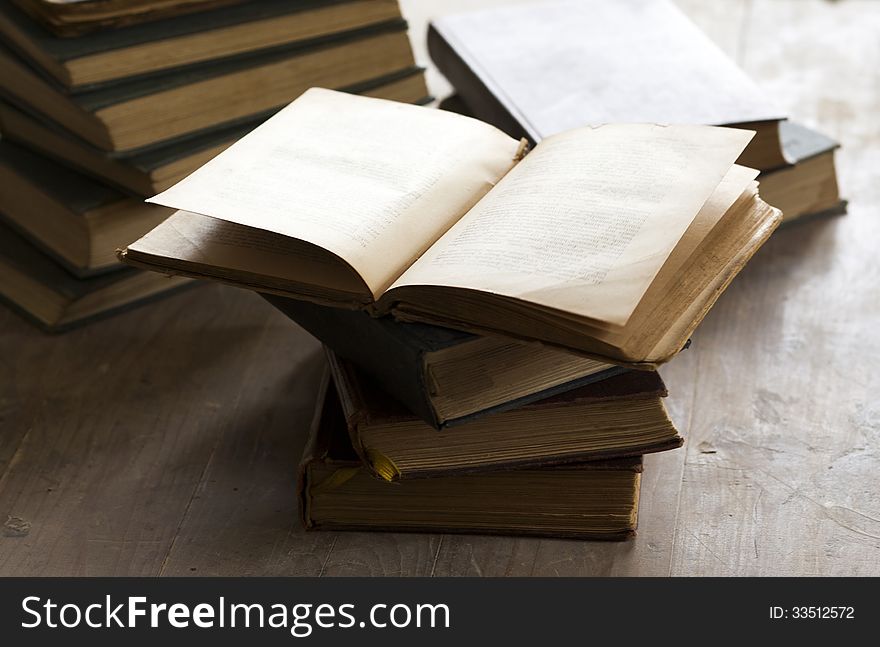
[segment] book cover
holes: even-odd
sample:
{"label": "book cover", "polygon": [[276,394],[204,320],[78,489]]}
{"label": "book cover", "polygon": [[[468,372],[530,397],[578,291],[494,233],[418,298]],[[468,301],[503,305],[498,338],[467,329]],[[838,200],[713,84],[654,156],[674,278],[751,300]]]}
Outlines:
{"label": "book cover", "polygon": [[786,115],[724,54],[668,0],[624,0],[614,3],[597,0],[566,0],[552,2],[501,7],[440,17],[429,26],[428,47],[432,59],[477,117],[495,125],[514,137],[526,136],[533,142],[578,126],[620,122],[727,125],[745,125],[768,134],[756,138],[739,162],[764,169],[784,165],[775,124]]}
{"label": "book cover", "polygon": [[581,463],[561,466],[445,477],[388,483],[375,478],[364,469],[349,441],[341,408],[325,376],[304,454],[299,467],[297,486],[302,524],[309,530],[361,530],[522,535],[619,541],[632,537],[636,531],[642,457]]}
{"label": "book cover", "polygon": [[327,349],[328,360],[334,385],[341,402],[350,439],[363,464],[380,478],[390,481],[552,465],[635,456],[681,447],[683,441],[669,418],[662,401],[667,394],[663,381],[656,372],[630,371],[582,386],[570,386],[558,393],[520,407],[486,415],[443,432],[431,428],[378,386],[368,375]]}
{"label": "book cover", "polygon": [[[625,371],[623,367],[607,364],[595,367],[578,357],[560,353],[546,371],[549,385],[539,386],[529,393],[503,402],[479,402],[479,387],[494,383],[503,378],[502,369],[510,370],[514,361],[531,373],[532,379],[541,368],[535,361],[539,351],[519,353],[502,343],[498,344],[482,377],[474,388],[477,402],[470,413],[444,419],[433,401],[439,386],[432,367],[432,356],[442,352],[476,342],[481,338],[472,334],[429,324],[399,322],[390,317],[372,317],[365,312],[331,307],[264,293],[263,298],[341,356],[354,363],[375,382],[431,427],[441,429],[461,425],[485,415],[515,408],[572,389],[611,377]],[[554,379],[566,369],[566,363],[573,364],[576,377],[557,384]],[[457,372],[453,367],[450,372],[462,375],[467,367],[463,359]]]}

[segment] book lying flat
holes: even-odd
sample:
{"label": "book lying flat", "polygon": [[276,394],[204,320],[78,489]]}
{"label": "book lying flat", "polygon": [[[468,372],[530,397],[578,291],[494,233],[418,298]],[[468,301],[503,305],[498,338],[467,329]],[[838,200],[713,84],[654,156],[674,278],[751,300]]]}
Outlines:
{"label": "book lying flat", "polygon": [[0,213],[0,298],[31,321],[50,332],[58,332],[145,303],[192,284],[185,279],[177,277],[165,277],[151,272],[133,271],[129,268],[84,279],[75,278],[4,223]]}
{"label": "book lying flat", "polygon": [[43,78],[13,54],[0,48],[0,73],[4,80],[2,91],[13,101],[59,124],[74,134],[104,151],[131,151],[186,135],[248,119],[279,108],[314,84],[341,89],[379,77],[410,69],[414,64],[404,21],[325,38],[260,54],[187,67],[185,71],[173,70],[92,90],[67,94],[62,86],[48,78]]}
{"label": "book lying flat", "polygon": [[183,16],[122,29],[99,32],[84,38],[69,39],[55,36],[36,23],[8,0],[0,1],[0,36],[21,55],[68,89],[77,89],[193,64],[268,50],[400,19],[400,10],[395,0],[349,0],[329,3],[325,0],[302,0],[292,3],[287,0],[269,0]]}
{"label": "book lying flat", "polygon": [[763,170],[787,165],[779,141],[778,122],[785,116],[744,73],[668,0],[564,0],[493,8],[443,17],[431,22],[428,34],[428,50],[439,71],[444,74],[476,117],[493,124],[515,137],[525,136],[533,142],[578,126],[623,122],[674,123],[742,126],[757,133],[737,163]]}
{"label": "book lying flat", "polygon": [[212,9],[247,2],[247,0],[11,0],[45,27],[60,36],[69,37],[77,36],[103,29],[115,28]]}
{"label": "book lying flat", "polygon": [[73,274],[81,277],[121,267],[115,254],[116,249],[138,238],[168,217],[170,210],[132,198],[9,141],[0,138],[0,215]]}
{"label": "book lying flat", "polygon": [[437,429],[460,425],[487,414],[507,410],[618,374],[626,369],[538,344],[526,344],[508,338],[479,336],[431,325],[395,321],[389,317],[372,317],[363,311],[323,306],[302,300],[263,294],[269,302],[341,356],[354,363],[376,383],[429,425]]}
{"label": "book lying flat", "polygon": [[759,179],[762,198],[782,211],[784,224],[815,216],[840,214],[846,211],[846,201],[841,199],[837,179],[834,154],[839,145],[835,140],[802,125],[786,121],[781,124],[781,135],[786,154],[793,162],[793,166],[760,174]]}
{"label": "book lying flat", "polygon": [[[240,122],[193,136],[187,136],[131,153],[109,155],[56,126],[0,100],[0,135],[29,147],[100,180],[140,196],[152,195],[169,187],[208,161],[270,116],[274,111]],[[385,76],[346,88],[349,92],[409,103],[426,103],[429,98],[421,68],[414,67],[399,73]]]}
{"label": "book lying flat", "polygon": [[301,518],[306,529],[405,531],[523,535],[609,540],[622,540],[631,537],[636,530],[642,461],[640,457],[547,467],[409,480],[391,483],[375,478],[360,462],[349,440],[343,415],[337,397],[331,388],[321,391],[310,436],[299,471],[298,488]]}
{"label": "book lying flat", "polygon": [[332,377],[341,401],[351,442],[364,465],[377,476],[388,481],[517,468],[534,467],[611,458],[630,457],[677,448],[683,443],[664,408],[663,398],[668,394],[661,379],[655,371],[630,371],[517,408],[487,415],[442,433],[430,427],[382,390],[352,364],[326,349]]}
{"label": "book lying flat", "polygon": [[733,165],[752,135],[745,130],[702,126],[612,125],[572,130],[544,140],[525,156],[524,145],[489,125],[452,113],[314,88],[197,171],[150,201],[180,210],[121,254],[124,261],[147,269],[204,278],[324,304],[474,332],[539,342],[613,363],[648,368],[666,361],[678,352],[717,297],[778,224],[781,215],[758,198],[754,170]]}

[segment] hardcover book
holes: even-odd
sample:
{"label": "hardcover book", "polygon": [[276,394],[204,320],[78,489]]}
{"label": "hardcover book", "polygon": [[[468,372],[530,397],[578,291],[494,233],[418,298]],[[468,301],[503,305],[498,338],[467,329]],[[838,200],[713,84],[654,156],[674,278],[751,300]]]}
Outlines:
{"label": "hardcover book", "polygon": [[400,20],[400,13],[396,0],[350,0],[329,2],[325,0],[266,0],[119,29],[95,33],[86,38],[60,38],[48,32],[23,13],[9,0],[0,1],[0,36],[23,57],[68,89],[79,89],[214,60],[251,54]]}
{"label": "hardcover book", "polygon": [[49,332],[57,332],[142,304],[186,286],[191,282],[179,277],[167,277],[149,272],[133,271],[129,268],[85,279],[77,279],[2,222],[0,217],[0,298],[27,318]]}
{"label": "hardcover book", "polygon": [[328,349],[327,353],[334,385],[340,398],[351,442],[365,467],[381,478],[389,481],[516,468],[533,467],[641,455],[680,447],[683,441],[670,420],[663,405],[666,389],[658,374],[652,371],[629,371],[582,387],[565,390],[561,393],[515,409],[486,415],[442,433],[430,427],[382,390],[351,363],[338,357]]}
{"label": "hardcover book", "polygon": [[737,126],[756,131],[756,135],[737,162],[763,170],[787,165],[779,140],[778,125],[784,115],[747,76],[668,0],[566,0],[501,7],[442,17],[430,23],[427,49],[440,72],[444,74],[476,117],[493,124],[515,137],[527,137],[533,142],[576,127],[621,122],[704,124]]}
{"label": "hardcover book", "polygon": [[373,317],[362,311],[330,307],[270,294],[263,294],[269,302],[341,356],[354,363],[375,382],[430,426],[439,429],[462,424],[486,414],[506,410],[620,373],[623,368],[541,345],[521,343],[507,338],[479,336],[427,324],[400,322],[388,317]]}
{"label": "hardcover book", "polygon": [[321,44],[312,41],[255,55],[191,66],[184,71],[173,70],[96,89],[68,94],[61,85],[38,74],[8,50],[0,49],[0,74],[4,79],[2,91],[10,100],[51,120],[103,151],[132,151],[187,135],[248,120],[278,109],[311,86],[317,84],[344,89],[412,68],[414,63],[404,21],[362,30],[324,39]]}
{"label": "hardcover book", "polygon": [[[91,176],[131,193],[142,196],[152,195],[169,187],[208,161],[270,116],[273,111],[248,120],[194,135],[187,136],[129,153],[115,153],[111,155],[92,146],[61,128],[18,109],[0,99],[0,133],[3,137],[22,144]],[[348,92],[410,103],[426,103],[429,98],[421,68],[413,68],[348,88]]]}
{"label": "hardcover book", "polygon": [[349,440],[343,415],[338,399],[332,388],[321,391],[309,440],[300,466],[298,484],[301,518],[306,529],[407,531],[523,535],[609,540],[622,540],[633,536],[637,525],[639,492],[642,467],[641,458],[587,462],[560,466],[447,476],[388,483],[376,478],[362,465]]}
{"label": "hardcover book", "polygon": [[611,363],[649,369],[675,356],[718,296],[779,223],[780,213],[759,199],[753,170],[733,165],[752,135],[745,130],[704,126],[612,125],[572,130],[544,140],[525,156],[524,145],[489,125],[452,113],[314,88],[190,176],[150,201],[180,210],[120,254],[124,261],[144,268],[215,280],[328,305],[489,335],[499,335],[553,346]]}
{"label": "hardcover book", "polygon": [[78,36],[104,29],[116,28],[237,4],[257,4],[256,2],[245,0],[12,0],[15,4],[57,35],[67,37]]}
{"label": "hardcover book", "polygon": [[762,198],[782,211],[784,224],[812,217],[843,214],[846,209],[846,201],[841,199],[837,180],[834,153],[840,144],[825,135],[802,125],[787,121],[781,124],[781,135],[786,154],[793,162],[792,166],[760,174],[759,179]]}
{"label": "hardcover book", "polygon": [[9,141],[0,138],[0,215],[72,273],[81,277],[121,267],[114,251],[147,232],[170,215],[170,210],[132,198]]}

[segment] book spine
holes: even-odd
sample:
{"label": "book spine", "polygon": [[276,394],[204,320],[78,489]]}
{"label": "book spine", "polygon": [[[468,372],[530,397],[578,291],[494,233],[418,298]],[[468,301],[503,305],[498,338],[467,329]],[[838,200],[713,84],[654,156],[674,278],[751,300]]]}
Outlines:
{"label": "book spine", "polygon": [[409,408],[416,415],[437,429],[439,424],[428,394],[424,366],[424,351],[416,345],[408,343],[405,334],[395,332],[397,325],[385,318],[377,319],[362,312],[321,306],[263,293],[265,299],[340,356],[352,362],[378,383],[383,389]]}
{"label": "book spine", "polygon": [[325,439],[320,437],[321,422],[326,404],[330,380],[329,368],[325,368],[319,379],[320,384],[316,398],[315,407],[309,428],[309,433],[297,473],[297,491],[300,519],[304,528],[309,528],[313,526],[310,515],[310,486],[309,471],[312,463],[322,460],[326,454]]}
{"label": "book spine", "polygon": [[489,88],[480,76],[464,59],[436,25],[432,24],[428,28],[427,44],[430,57],[438,69],[448,80],[471,112],[473,116],[495,126],[514,138],[526,138],[533,146],[537,141],[537,135],[524,126]]}

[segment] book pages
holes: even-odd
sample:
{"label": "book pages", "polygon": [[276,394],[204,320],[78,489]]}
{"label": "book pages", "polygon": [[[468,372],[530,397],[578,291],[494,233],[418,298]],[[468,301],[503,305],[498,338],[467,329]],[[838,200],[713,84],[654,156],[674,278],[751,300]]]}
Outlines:
{"label": "book pages", "polygon": [[393,285],[438,285],[491,292],[553,308],[596,321],[624,326],[655,276],[710,195],[714,192],[754,133],[749,131],[702,126],[667,126],[632,124],[576,129],[544,140]]}
{"label": "book pages", "polygon": [[303,240],[327,249],[349,263],[360,275],[377,298],[412,262],[466,212],[512,167],[519,143],[493,127],[459,115],[391,102],[314,88],[190,176],[149,201]]}

